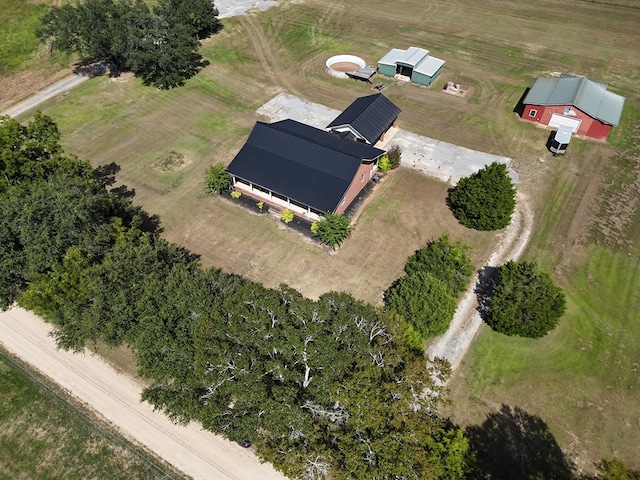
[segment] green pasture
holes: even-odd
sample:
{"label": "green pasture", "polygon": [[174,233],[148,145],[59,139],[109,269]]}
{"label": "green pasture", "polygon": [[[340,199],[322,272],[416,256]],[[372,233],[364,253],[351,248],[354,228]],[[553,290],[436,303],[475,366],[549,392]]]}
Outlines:
{"label": "green pasture", "polygon": [[69,403],[57,389],[0,350],[0,478],[48,478],[85,479],[89,478],[136,479],[183,478],[179,474],[111,431],[74,403]]}
{"label": "green pasture", "polygon": [[0,38],[0,76],[19,69],[25,62],[32,55],[41,47],[34,31],[39,25],[40,18],[46,10],[46,5],[40,4],[34,4],[26,0],[0,0]]}
{"label": "green pasture", "polygon": [[[223,31],[204,42],[201,53],[211,64],[179,90],[161,91],[143,86],[135,78],[96,78],[41,107],[59,123],[66,150],[97,165],[115,162],[123,168],[117,178],[137,191],[135,202],[161,217],[166,237],[201,253],[204,262],[273,286],[285,281],[310,296],[341,288],[373,303],[402,270],[406,257],[428,240],[453,231],[452,239],[472,243],[477,263],[489,252],[494,238],[459,227],[444,205],[447,186],[402,170],[387,178],[362,214],[353,235],[336,254],[330,255],[264,217],[249,215],[229,203],[203,195],[202,175],[208,165],[233,159],[257,119],[255,109],[282,91],[342,110],[356,97],[373,93],[367,84],[331,78],[324,73],[324,61],[335,53],[357,54],[372,65],[391,48],[423,47],[447,61],[443,74],[430,90],[385,79],[385,94],[402,108],[401,128],[471,148],[512,157],[522,185],[535,210],[535,231],[525,258],[538,261],[567,292],[568,310],[556,331],[539,340],[510,339],[483,328],[451,384],[453,404],[448,413],[460,424],[476,425],[502,404],[517,406],[545,421],[566,453],[584,468],[616,453],[638,469],[640,398],[637,394],[640,356],[638,240],[640,233],[638,174],[640,135],[634,128],[640,116],[640,8],[635,0],[615,0],[605,3],[570,0],[565,2],[528,0],[493,5],[469,0],[420,2],[412,0],[393,6],[380,0],[333,2],[309,0],[223,21]],[[517,119],[512,110],[533,79],[555,72],[578,73],[609,84],[611,90],[627,97],[623,121],[607,143],[574,139],[566,156],[553,158],[543,147],[549,132]],[[173,150],[189,161],[175,172],[154,171],[153,161]],[[441,87],[449,79],[470,86],[465,99],[441,93]]]}
{"label": "green pasture", "polygon": [[568,309],[556,331],[539,340],[513,338],[492,332],[488,327],[483,327],[461,367],[460,376],[453,380],[451,413],[468,425],[480,425],[496,403],[516,406],[544,420],[570,460],[587,468],[600,458],[608,458],[615,454],[637,468],[637,423],[640,413],[638,394],[640,387],[640,324],[637,319],[640,308],[640,262],[626,254],[599,247],[589,247],[586,260],[569,271],[566,287]]}

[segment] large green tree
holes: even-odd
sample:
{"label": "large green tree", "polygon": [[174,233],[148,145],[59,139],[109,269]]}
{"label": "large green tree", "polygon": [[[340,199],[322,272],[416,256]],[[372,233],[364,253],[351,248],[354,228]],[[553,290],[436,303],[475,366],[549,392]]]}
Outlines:
{"label": "large green tree", "polygon": [[37,113],[32,121],[25,126],[8,117],[0,117],[0,309],[9,307],[36,276],[49,272],[59,266],[69,248],[78,246],[94,261],[101,258],[110,248],[114,240],[113,220],[117,218],[122,226],[144,225],[144,214],[131,206],[130,199],[121,194],[122,188],[112,191],[107,190],[112,182],[102,169],[95,171],[89,163],[64,154],[59,142],[60,138],[57,127],[50,117]]}
{"label": "large green tree", "polygon": [[421,272],[428,272],[448,285],[452,294],[456,296],[466,289],[474,271],[474,267],[469,256],[470,247],[459,242],[451,242],[447,235],[429,242],[425,247],[415,252],[406,262],[404,270],[407,275],[411,275]]}
{"label": "large green tree", "polygon": [[52,7],[43,18],[38,34],[44,42],[53,39],[55,48],[70,53],[76,53],[96,61],[108,62],[115,71],[120,71],[126,68],[129,32],[128,21],[132,28],[137,24],[136,19],[141,19],[149,15],[149,10],[142,0],[124,0],[117,2],[113,0],[87,0],[75,4],[67,3],[59,7]]}
{"label": "large green tree", "polygon": [[414,274],[405,276],[401,278],[385,292],[385,304],[388,309],[401,315],[408,322],[425,338],[430,338],[444,333],[449,327],[457,306],[456,299],[447,285],[429,272],[418,272]]}
{"label": "large green tree", "polygon": [[87,0],[77,4],[66,4],[61,7],[53,7],[44,17],[38,34],[43,41],[53,40],[54,47],[69,53],[78,53],[89,60],[106,62],[115,73],[129,69],[142,78],[143,82],[162,88],[170,88],[181,85],[198,71],[202,63],[197,51],[200,45],[199,38],[218,30],[217,10],[209,3],[170,0],[162,1],[153,12],[143,0]]}
{"label": "large green tree", "polygon": [[495,162],[468,177],[462,178],[449,192],[448,201],[453,214],[464,226],[478,230],[489,231],[502,229],[510,223],[516,204],[515,197],[516,191],[505,164]]}
{"label": "large green tree", "polygon": [[7,308],[24,289],[36,274],[47,272],[60,262],[67,250],[72,246],[79,245],[96,256],[104,252],[102,241],[111,217],[118,214],[119,207],[113,197],[92,179],[79,176],[70,176],[62,171],[45,178],[13,186],[3,194],[0,204],[0,308]]}
{"label": "large green tree", "polygon": [[561,288],[555,285],[548,274],[540,269],[534,262],[525,261],[521,262],[510,261],[497,269],[494,288],[490,296],[489,305],[486,312],[486,321],[493,330],[509,335],[515,335],[535,338],[542,337],[554,329],[565,310],[566,304],[565,296]]}
{"label": "large green tree", "polygon": [[165,19],[172,25],[183,25],[188,29],[189,33],[199,39],[203,39],[218,31],[222,27],[217,17],[218,13],[212,0],[159,0],[157,7],[153,10],[157,15]]}
{"label": "large green tree", "polygon": [[89,164],[68,156],[64,156],[60,142],[60,136],[57,126],[50,117],[44,115],[40,112],[36,112],[33,119],[24,126],[9,116],[0,116],[0,193],[9,186],[17,184],[25,180],[45,179],[49,174],[63,169],[74,176],[88,177],[91,171]]}

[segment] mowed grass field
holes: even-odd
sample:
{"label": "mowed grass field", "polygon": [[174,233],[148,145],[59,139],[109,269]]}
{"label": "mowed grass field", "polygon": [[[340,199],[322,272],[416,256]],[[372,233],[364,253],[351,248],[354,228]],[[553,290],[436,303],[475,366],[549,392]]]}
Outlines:
{"label": "mowed grass field", "polygon": [[99,478],[122,479],[170,479],[183,478],[179,473],[115,434],[105,425],[101,425],[78,405],[67,401],[64,395],[0,349],[0,478],[12,479],[21,478],[53,478],[76,479]]}
{"label": "mowed grass field", "polygon": [[[374,93],[366,84],[332,78],[324,73],[324,61],[335,53],[357,54],[372,65],[391,48],[423,47],[447,61],[443,75],[428,89],[386,80],[385,95],[401,107],[400,128],[471,148],[512,157],[521,181],[519,186],[536,208],[536,230],[526,257],[540,262],[567,291],[569,309],[557,330],[538,341],[504,338],[484,328],[451,383],[451,418],[465,426],[478,425],[504,403],[541,418],[577,467],[587,469],[601,458],[616,455],[639,468],[640,404],[637,363],[640,358],[638,244],[638,136],[633,130],[640,107],[640,4],[633,0],[602,3],[580,0],[499,2],[404,1],[391,7],[387,1],[307,1],[224,21],[223,32],[204,42],[202,53],[211,64],[179,90],[160,91],[145,87],[132,77],[93,79],[41,108],[59,123],[67,151],[98,165],[114,162],[122,167],[118,179],[136,190],[136,202],[162,218],[165,237],[202,255],[203,262],[272,286],[285,282],[312,298],[330,290],[347,290],[362,299],[378,304],[385,288],[401,274],[405,258],[430,239],[445,233],[474,246],[474,258],[479,266],[495,246],[497,236],[466,230],[456,223],[444,204],[447,186],[405,169],[397,170],[377,186],[346,244],[335,254],[319,248],[268,218],[252,215],[223,200],[203,195],[202,172],[211,163],[232,161],[257,119],[255,109],[283,90],[340,110],[357,97]],[[549,132],[517,119],[512,109],[535,78],[553,72],[578,73],[609,84],[610,89],[627,97],[623,121],[607,144],[574,139],[565,157],[551,157],[544,147]],[[186,165],[169,173],[153,168],[155,159],[174,150],[185,155]],[[470,86],[467,98],[442,94],[441,86],[450,79]]]}

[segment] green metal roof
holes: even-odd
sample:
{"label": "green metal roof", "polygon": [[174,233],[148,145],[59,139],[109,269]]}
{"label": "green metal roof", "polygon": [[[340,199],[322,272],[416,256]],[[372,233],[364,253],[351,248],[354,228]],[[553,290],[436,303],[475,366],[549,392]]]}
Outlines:
{"label": "green metal roof", "polygon": [[557,78],[537,78],[522,103],[545,106],[558,105],[573,105],[594,118],[611,125],[618,126],[621,116],[625,98],[607,90],[606,84],[595,82],[586,78],[569,76],[568,75]]}

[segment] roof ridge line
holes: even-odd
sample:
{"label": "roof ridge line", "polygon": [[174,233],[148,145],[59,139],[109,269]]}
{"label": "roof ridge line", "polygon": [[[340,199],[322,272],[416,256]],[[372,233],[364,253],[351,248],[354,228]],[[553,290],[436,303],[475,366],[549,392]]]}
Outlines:
{"label": "roof ridge line", "polygon": [[[339,142],[343,142],[346,144],[347,141],[340,138],[336,135],[326,130],[291,119],[285,119],[278,122],[270,123],[265,123],[265,125],[272,126],[279,122],[286,121],[290,121],[294,122],[299,123],[308,127],[313,128],[330,136]],[[309,138],[305,136],[301,135],[296,132],[284,131],[276,127],[275,128],[280,132],[289,134],[295,137],[305,141],[310,142]],[[346,154],[345,152],[337,148],[335,148],[329,145],[320,144],[312,142],[319,146],[341,154]],[[377,148],[372,145],[366,144],[362,144],[362,145],[373,148]]]}

